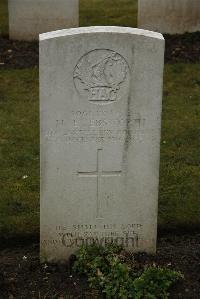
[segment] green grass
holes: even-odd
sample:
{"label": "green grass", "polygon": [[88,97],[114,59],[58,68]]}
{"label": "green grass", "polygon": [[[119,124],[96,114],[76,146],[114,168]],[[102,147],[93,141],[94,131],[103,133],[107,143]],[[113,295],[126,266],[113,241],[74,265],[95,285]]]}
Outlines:
{"label": "green grass", "polygon": [[186,228],[200,226],[200,200],[199,193],[200,171],[200,136],[199,132],[200,122],[200,69],[200,65],[192,65],[176,64],[166,66],[164,85],[163,123],[162,132],[161,157],[160,186],[159,209],[159,223],[164,227],[172,227],[181,226]]}
{"label": "green grass", "polygon": [[0,0],[0,36],[4,36],[8,35],[8,9],[7,0]]}
{"label": "green grass", "polygon": [[[36,234],[39,230],[39,127],[38,90],[38,71],[33,69],[27,70],[0,70],[0,84],[1,98],[0,107],[1,131],[0,135],[1,145],[0,166],[1,164],[0,181],[1,196],[0,201],[0,236],[7,237]],[[200,81],[196,80],[200,77],[200,65],[177,64],[175,65],[167,65],[165,70],[164,87],[163,114],[162,134],[159,209],[159,225],[166,228],[174,228],[184,226],[200,226],[200,199],[198,195],[199,169],[199,152],[200,144],[198,136],[199,120],[198,109],[200,89]],[[26,179],[22,178],[27,175]]]}
{"label": "green grass", "polygon": [[80,26],[106,25],[109,26],[118,26],[137,27],[137,0],[80,0]]}
{"label": "green grass", "polygon": [[0,177],[0,236],[27,235],[37,233],[39,226],[39,125],[38,92],[38,70],[6,70],[0,71],[0,163],[1,166]]}
{"label": "green grass", "polygon": [[[120,26],[137,27],[137,0],[80,0],[80,26],[106,25]],[[8,9],[7,0],[0,0],[0,35],[8,35]]]}

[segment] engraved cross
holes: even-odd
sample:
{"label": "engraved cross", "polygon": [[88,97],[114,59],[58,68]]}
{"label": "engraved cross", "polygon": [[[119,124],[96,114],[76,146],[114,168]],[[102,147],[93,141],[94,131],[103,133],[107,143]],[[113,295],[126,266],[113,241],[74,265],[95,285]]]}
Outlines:
{"label": "engraved cross", "polygon": [[102,154],[103,150],[102,149],[98,149],[97,152],[97,164],[96,169],[95,171],[85,172],[79,172],[77,173],[79,177],[92,178],[96,178],[97,189],[96,190],[96,198],[97,202],[96,211],[96,218],[102,218],[101,215],[101,206],[102,188],[102,177],[116,177],[121,176],[122,172],[123,171],[104,171],[103,168],[103,159]]}

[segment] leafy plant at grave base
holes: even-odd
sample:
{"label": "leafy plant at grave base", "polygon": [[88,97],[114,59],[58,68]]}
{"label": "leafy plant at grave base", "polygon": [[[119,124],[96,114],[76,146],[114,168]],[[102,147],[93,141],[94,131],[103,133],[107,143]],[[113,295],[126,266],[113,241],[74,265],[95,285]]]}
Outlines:
{"label": "leafy plant at grave base", "polygon": [[118,256],[122,250],[122,247],[111,244],[106,247],[99,246],[97,245],[93,245],[86,247],[87,246],[82,246],[79,250],[76,255],[76,259],[77,259],[74,264],[74,271],[79,273],[80,274],[86,274],[88,278],[89,282],[92,287],[97,286],[99,286],[99,280],[103,280],[101,273],[108,274],[110,270],[110,265],[114,259],[118,257]]}
{"label": "leafy plant at grave base", "polygon": [[171,285],[178,280],[183,278],[183,275],[179,272],[164,268],[156,267],[151,266],[143,270],[136,270],[136,266],[134,269],[134,264],[131,266],[127,263],[121,247],[112,244],[105,247],[94,245],[86,247],[84,246],[80,248],[76,255],[76,260],[73,268],[75,272],[86,275],[91,288],[96,288],[101,289],[102,293],[104,293],[107,299],[122,299],[131,298],[140,299],[145,298],[150,299],[154,299],[158,298],[165,299],[169,297],[168,291]]}
{"label": "leafy plant at grave base", "polygon": [[136,294],[135,298],[137,299],[144,298],[153,299],[160,298],[165,299],[169,297],[169,293],[167,292],[171,285],[175,282],[180,279],[183,279],[183,275],[179,272],[166,268],[154,267],[148,267],[142,274],[142,275],[135,279],[133,285],[134,283],[135,294]]}

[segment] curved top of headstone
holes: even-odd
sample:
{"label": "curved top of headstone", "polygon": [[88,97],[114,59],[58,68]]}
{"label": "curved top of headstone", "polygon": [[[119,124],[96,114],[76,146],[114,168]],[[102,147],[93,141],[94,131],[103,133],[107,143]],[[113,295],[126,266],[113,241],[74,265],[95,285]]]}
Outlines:
{"label": "curved top of headstone", "polygon": [[126,34],[130,34],[134,35],[141,36],[163,40],[164,40],[164,38],[162,34],[157,32],[146,30],[135,28],[128,27],[110,26],[92,26],[88,27],[83,27],[67,29],[60,30],[44,33],[39,36],[40,41],[45,40],[51,39],[59,37],[63,37],[73,35],[85,34],[96,33],[101,33]]}

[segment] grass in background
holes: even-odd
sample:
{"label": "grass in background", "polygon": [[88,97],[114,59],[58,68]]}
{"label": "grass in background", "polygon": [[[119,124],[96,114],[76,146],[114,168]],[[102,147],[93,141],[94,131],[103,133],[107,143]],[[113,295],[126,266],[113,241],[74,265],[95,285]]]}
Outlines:
{"label": "grass in background", "polygon": [[[9,237],[39,233],[39,120],[38,97],[38,70],[31,69],[29,70],[1,70],[0,75],[0,89],[1,93],[0,110],[0,138],[1,142],[0,163],[1,167],[0,176],[0,188],[1,192],[0,203],[0,237]],[[199,65],[178,64],[174,65],[167,65],[165,70],[164,89],[162,135],[161,148],[160,192],[159,201],[159,225],[166,228],[174,228],[182,226],[200,226],[200,200],[198,196],[199,174],[199,150],[200,146],[198,129],[199,125],[198,109],[200,89],[200,69]]]}
{"label": "grass in background", "polygon": [[31,70],[6,70],[0,71],[0,163],[1,167],[0,174],[0,236],[6,237],[12,236],[33,234],[38,232],[39,226],[39,120],[38,97],[38,71],[33,69]]}
{"label": "grass in background", "polygon": [[162,131],[161,154],[160,185],[159,210],[159,224],[166,228],[171,228],[182,227],[186,229],[190,227],[200,227],[200,199],[199,195],[200,169],[199,167],[200,163],[200,133],[199,135],[200,119],[200,65],[182,64],[176,64],[172,65],[166,65],[165,71],[164,84],[163,118]]}
{"label": "grass in background", "polygon": [[84,0],[80,0],[80,26],[95,26],[99,25],[116,26],[137,27],[137,0]]}
{"label": "grass in background", "polygon": [[7,36],[8,34],[8,7],[7,0],[0,0],[0,36]]}

